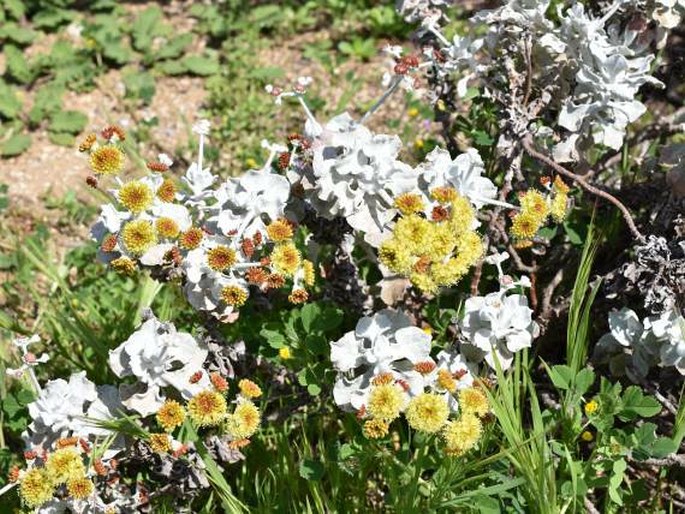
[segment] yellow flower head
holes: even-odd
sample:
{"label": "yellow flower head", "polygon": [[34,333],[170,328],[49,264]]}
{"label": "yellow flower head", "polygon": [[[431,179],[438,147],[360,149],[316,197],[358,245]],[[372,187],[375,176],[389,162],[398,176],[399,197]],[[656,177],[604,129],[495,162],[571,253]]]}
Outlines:
{"label": "yellow flower head", "polygon": [[287,276],[292,276],[296,271],[300,265],[301,261],[301,254],[292,242],[287,242],[276,245],[271,255],[271,262],[277,274],[278,273]]}
{"label": "yellow flower head", "polygon": [[489,405],[488,398],[480,388],[471,387],[463,389],[459,392],[459,401],[460,409],[465,413],[469,413],[474,414],[479,417],[485,416],[489,410]]}
{"label": "yellow flower head", "polygon": [[593,441],[594,437],[592,433],[592,432],[586,430],[581,433],[581,439],[586,442],[590,442]]}
{"label": "yellow flower head", "polygon": [[599,409],[599,403],[595,400],[591,400],[590,402],[586,403],[585,407],[585,411],[586,415],[590,416],[596,413]]}
{"label": "yellow flower head", "polygon": [[459,456],[465,453],[474,447],[481,437],[482,431],[482,425],[479,419],[473,414],[463,414],[458,420],[448,422],[445,427],[442,433],[445,443],[445,451],[448,455]]}
{"label": "yellow flower head", "polygon": [[283,219],[279,219],[274,221],[266,227],[266,231],[268,236],[272,241],[277,242],[282,242],[291,239],[293,236],[293,230],[291,224],[287,220]]}
{"label": "yellow flower head", "polygon": [[163,427],[165,431],[170,431],[179,426],[184,422],[186,414],[184,409],[177,401],[171,400],[166,400],[162,406],[161,406],[156,415],[156,419],[159,425]]}
{"label": "yellow flower head", "polygon": [[279,357],[284,360],[287,360],[292,358],[292,353],[289,347],[285,346],[279,349]]}
{"label": "yellow flower head", "polygon": [[160,217],[155,221],[155,225],[156,231],[159,237],[169,239],[175,239],[180,234],[180,229],[176,221],[171,218],[167,217]]}
{"label": "yellow flower head", "polygon": [[176,198],[176,193],[178,189],[175,182],[169,178],[165,178],[157,189],[157,197],[164,202],[168,203],[172,203]]}
{"label": "yellow flower head", "polygon": [[79,145],[79,152],[85,152],[91,149],[97,141],[97,135],[94,133],[89,133]]}
{"label": "yellow flower head", "polygon": [[521,212],[516,215],[513,219],[511,230],[511,233],[515,238],[523,240],[529,240],[533,238],[541,227],[540,219],[533,214]]}
{"label": "yellow flower head", "polygon": [[405,416],[410,426],[417,430],[429,433],[436,433],[444,426],[448,419],[449,415],[449,408],[445,397],[441,395],[432,393],[421,393],[410,401],[406,411]]}
{"label": "yellow flower head", "polygon": [[424,273],[412,273],[409,278],[413,285],[422,291],[426,293],[435,293],[439,290],[439,285],[434,279],[431,275]]}
{"label": "yellow flower head", "polygon": [[411,271],[413,260],[411,254],[406,247],[403,247],[398,241],[393,238],[391,238],[383,242],[379,250],[379,258],[380,262],[390,269],[398,273],[407,274]]}
{"label": "yellow flower head", "polygon": [[314,285],[315,279],[315,275],[314,266],[312,262],[308,260],[303,260],[302,262],[303,276],[303,280],[305,285],[310,287]]}
{"label": "yellow flower head", "polygon": [[100,146],[91,152],[89,160],[90,166],[93,172],[98,175],[111,175],[118,174],[123,169],[124,161],[124,153],[117,145],[105,145],[104,146]]}
{"label": "yellow flower head", "polygon": [[525,192],[520,198],[520,203],[523,213],[529,214],[533,217],[539,220],[542,224],[549,214],[549,207],[546,199],[539,191],[532,189]]}
{"label": "yellow flower head", "polygon": [[84,475],[86,470],[81,456],[77,450],[73,447],[66,447],[57,450],[50,454],[45,464],[45,469],[51,478],[51,481],[56,484],[60,484],[65,482],[71,478]]}
{"label": "yellow flower head", "polygon": [[193,250],[199,247],[203,239],[204,235],[203,231],[199,228],[195,227],[192,227],[182,234],[181,235],[179,240],[181,247],[187,250]]}
{"label": "yellow flower head", "polygon": [[129,258],[124,256],[119,257],[110,262],[110,266],[111,266],[113,270],[122,275],[131,276],[135,274],[137,267],[136,262]]}
{"label": "yellow flower head", "polygon": [[242,395],[247,398],[258,398],[262,395],[262,391],[260,387],[255,383],[248,379],[241,379],[238,384],[238,386]]}
{"label": "yellow flower head", "polygon": [[456,200],[459,195],[455,189],[450,187],[438,187],[430,191],[431,198],[436,201],[442,204],[448,204]]}
{"label": "yellow flower head", "polygon": [[213,426],[218,424],[225,418],[227,411],[227,404],[223,395],[213,390],[205,390],[194,396],[187,404],[187,409],[190,417],[198,426]]}
{"label": "yellow flower head", "polygon": [[165,433],[154,433],[150,434],[149,443],[150,447],[154,452],[159,453],[168,453],[172,450],[171,443],[171,439],[169,435]]}
{"label": "yellow flower head", "polygon": [[169,178],[165,178],[157,190],[156,194],[159,199],[167,203],[171,203],[175,200],[177,191],[177,187],[174,181]]}
{"label": "yellow flower head", "polygon": [[232,249],[226,246],[221,245],[210,249],[207,253],[207,263],[210,268],[215,271],[225,271],[234,265],[237,261],[236,252]]}
{"label": "yellow flower head", "polygon": [[[461,279],[483,254],[483,247],[480,235],[472,229],[475,213],[468,199],[458,194],[452,187],[435,188],[431,193],[432,198],[444,205],[434,207],[431,220],[412,212],[409,207],[403,209],[408,213],[398,220],[393,229],[392,236],[384,241],[379,248],[379,261],[392,271],[408,277],[414,286],[428,293],[435,293],[440,287],[453,285]],[[407,195],[397,198],[410,205],[412,197]]]}
{"label": "yellow flower head", "polygon": [[450,217],[450,227],[459,233],[470,231],[475,217],[475,212],[469,200],[465,197],[458,194],[450,203],[451,214]]}
{"label": "yellow flower head", "polygon": [[384,420],[378,419],[372,419],[365,421],[362,430],[365,437],[369,439],[378,439],[383,437],[388,434],[389,426],[388,422]]}
{"label": "yellow flower head", "polygon": [[395,198],[394,205],[404,216],[422,212],[424,208],[424,204],[422,198],[419,194],[411,193],[404,193]]}
{"label": "yellow flower head", "polygon": [[445,369],[439,369],[437,375],[437,382],[440,387],[445,390],[451,393],[455,392],[457,388],[457,382],[449,371]]}
{"label": "yellow flower head", "polygon": [[566,193],[557,193],[552,200],[550,212],[552,217],[557,223],[561,223],[566,217],[567,213],[568,197]]}
{"label": "yellow flower head", "polygon": [[126,249],[132,254],[136,256],[142,255],[152,246],[157,242],[156,234],[151,222],[144,220],[135,220],[126,224],[121,232],[121,238]]}
{"label": "yellow flower head", "polygon": [[400,387],[392,383],[387,383],[374,386],[371,390],[366,407],[367,411],[373,418],[383,420],[389,422],[398,417],[406,404],[406,395]]}
{"label": "yellow flower head", "polygon": [[44,469],[34,467],[26,472],[19,485],[19,494],[23,501],[28,507],[33,508],[39,506],[48,501],[52,498],[55,485],[47,471]]}
{"label": "yellow flower head", "polygon": [[243,287],[235,285],[228,285],[223,287],[221,291],[221,297],[224,302],[228,305],[235,307],[239,307],[243,306],[246,302],[248,297],[248,292]]}
{"label": "yellow flower head", "polygon": [[86,498],[92,494],[94,490],[94,485],[92,481],[84,476],[73,478],[67,482],[67,491],[69,495],[73,498],[81,500]]}
{"label": "yellow flower head", "polygon": [[299,288],[298,289],[294,289],[288,297],[289,302],[296,305],[306,303],[309,298],[309,293],[305,289]]}
{"label": "yellow flower head", "polygon": [[567,194],[570,190],[569,186],[557,175],[553,183],[553,190],[557,193],[563,194]]}
{"label": "yellow flower head", "polygon": [[373,377],[371,381],[372,384],[377,386],[381,385],[390,384],[394,383],[395,380],[393,374],[389,372],[383,372]]}
{"label": "yellow flower head", "polygon": [[134,180],[126,183],[122,185],[118,192],[118,199],[122,206],[134,214],[139,214],[150,207],[154,199],[152,190],[148,185],[143,182]]}
{"label": "yellow flower head", "polygon": [[233,413],[227,417],[226,428],[227,432],[235,439],[245,439],[251,437],[257,430],[261,421],[261,415],[259,410],[251,401],[242,401],[237,406]]}

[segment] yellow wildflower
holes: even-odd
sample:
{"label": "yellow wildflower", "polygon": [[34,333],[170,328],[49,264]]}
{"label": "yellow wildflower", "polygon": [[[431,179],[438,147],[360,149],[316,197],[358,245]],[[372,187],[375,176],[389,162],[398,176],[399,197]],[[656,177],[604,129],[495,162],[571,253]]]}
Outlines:
{"label": "yellow wildflower", "polygon": [[165,433],[154,433],[150,434],[149,443],[150,447],[154,452],[159,453],[168,453],[172,450],[171,443],[171,439],[169,435]]}
{"label": "yellow wildflower", "polygon": [[380,420],[391,421],[398,417],[406,402],[406,395],[400,387],[394,384],[389,383],[374,386],[369,395],[367,405],[367,410],[372,417]]}
{"label": "yellow wildflower", "polygon": [[112,145],[104,145],[92,150],[89,160],[90,166],[93,172],[98,175],[113,175],[118,173],[123,169],[124,161],[124,153],[118,146]]}
{"label": "yellow wildflower", "polygon": [[175,239],[180,234],[180,229],[176,221],[171,218],[167,217],[160,217],[155,221],[155,225],[156,231],[159,237],[164,238],[171,239]]}
{"label": "yellow wildflower", "polygon": [[283,219],[279,219],[274,221],[266,227],[266,231],[269,238],[275,242],[282,242],[291,239],[293,236],[293,230],[291,224],[287,220]]}
{"label": "yellow wildflower", "polygon": [[226,424],[227,431],[234,439],[245,439],[250,437],[255,433],[259,426],[261,419],[261,415],[259,410],[251,401],[241,401],[232,414],[228,416]]}
{"label": "yellow wildflower", "polygon": [[82,500],[86,498],[92,494],[95,488],[93,482],[85,476],[73,478],[67,482],[67,491],[70,496],[76,499]]}
{"label": "yellow wildflower", "polygon": [[429,433],[433,433],[437,432],[444,426],[448,419],[449,415],[449,408],[445,397],[441,395],[432,393],[421,393],[410,401],[406,411],[405,416],[410,426],[417,430]]}
{"label": "yellow wildflower", "polygon": [[238,384],[241,394],[247,398],[259,398],[262,394],[262,390],[257,384],[252,381],[248,379],[241,379]]}
{"label": "yellow wildflower", "polygon": [[389,425],[387,421],[379,419],[372,419],[365,421],[362,431],[365,437],[369,439],[377,439],[386,436],[388,433]]}
{"label": "yellow wildflower", "polygon": [[224,302],[228,305],[236,307],[241,307],[246,303],[248,296],[247,290],[240,286],[234,285],[228,285],[223,287],[221,291],[221,297]]}
{"label": "yellow wildflower", "polygon": [[205,390],[192,397],[187,405],[188,412],[190,417],[197,425],[204,426],[211,426],[219,424],[225,418],[227,411],[227,405],[225,397],[218,392],[211,390]]}
{"label": "yellow wildflower", "polygon": [[55,484],[60,484],[65,482],[69,479],[78,476],[84,475],[86,470],[81,456],[77,450],[73,447],[67,447],[57,450],[50,454],[45,464],[45,469]]}
{"label": "yellow wildflower", "polygon": [[489,412],[489,405],[488,398],[481,389],[473,387],[462,389],[459,393],[459,405],[463,412],[474,414],[479,417],[482,417]]}
{"label": "yellow wildflower", "polygon": [[125,225],[121,233],[121,238],[126,249],[132,254],[136,256],[142,255],[152,246],[157,242],[156,234],[152,225],[149,221],[143,220],[134,220]]}
{"label": "yellow wildflower", "polygon": [[589,416],[590,416],[596,413],[599,409],[599,403],[595,400],[591,400],[590,402],[586,403],[585,408],[585,414]]}
{"label": "yellow wildflower", "polygon": [[234,250],[226,246],[221,245],[210,249],[207,253],[207,263],[210,268],[215,271],[225,271],[235,264],[237,260],[236,253]]}
{"label": "yellow wildflower", "polygon": [[182,424],[185,419],[186,414],[184,409],[177,401],[167,399],[157,412],[156,417],[157,423],[167,431],[171,431]]}
{"label": "yellow wildflower", "polygon": [[52,498],[55,485],[47,471],[44,469],[34,467],[26,472],[19,485],[19,494],[23,501],[28,507],[33,508],[37,507],[48,501]]}
{"label": "yellow wildflower", "polygon": [[462,455],[474,447],[481,437],[482,431],[482,425],[479,419],[473,414],[463,414],[458,420],[448,422],[445,427],[442,433],[445,444],[445,451],[448,455],[457,456]]}
{"label": "yellow wildflower", "polygon": [[135,274],[137,267],[136,262],[129,258],[124,256],[119,257],[110,262],[110,266],[111,266],[113,270],[122,275],[131,276]]}
{"label": "yellow wildflower", "polygon": [[118,192],[118,199],[122,206],[134,214],[139,214],[149,208],[153,201],[153,191],[148,185],[141,181],[133,180],[122,185]]}
{"label": "yellow wildflower", "polygon": [[277,274],[278,273],[287,276],[292,276],[301,264],[301,257],[300,253],[292,242],[287,242],[276,245],[271,255],[271,262]]}

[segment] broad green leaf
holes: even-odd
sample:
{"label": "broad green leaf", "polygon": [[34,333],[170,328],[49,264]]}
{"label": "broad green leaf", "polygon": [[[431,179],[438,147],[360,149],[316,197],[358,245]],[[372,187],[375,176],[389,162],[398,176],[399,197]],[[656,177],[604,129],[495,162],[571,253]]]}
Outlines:
{"label": "broad green leaf", "polygon": [[23,27],[14,22],[10,22],[1,26],[0,31],[0,39],[6,39],[22,46],[25,46],[33,42],[37,36],[37,33],[31,29]]}
{"label": "broad green leaf", "polygon": [[3,49],[6,60],[7,74],[22,84],[28,84],[34,80],[34,74],[28,61],[20,49],[13,45],[5,45]]}
{"label": "broad green leaf", "polygon": [[19,155],[29,148],[32,139],[26,134],[15,134],[5,141],[0,146],[0,155],[3,157],[10,157]]}
{"label": "broad green leaf", "polygon": [[169,40],[157,50],[153,54],[154,60],[170,59],[180,57],[183,53],[186,47],[192,43],[193,37],[191,33],[183,33]]}
{"label": "broad green leaf", "polygon": [[567,390],[571,387],[573,380],[574,376],[573,372],[569,366],[563,365],[556,365],[549,369],[549,376],[555,386],[559,389],[563,390]]}
{"label": "broad green leaf", "polygon": [[624,392],[622,398],[622,409],[618,415],[620,419],[625,421],[641,417],[650,417],[658,414],[661,410],[661,405],[656,399],[650,396],[645,396],[642,391],[638,386],[630,386]]}
{"label": "broad green leaf", "polygon": [[74,135],[69,133],[61,132],[53,132],[49,131],[48,134],[49,140],[54,144],[59,146],[72,147],[75,145],[76,139]]}
{"label": "broad green leaf", "polygon": [[65,90],[64,85],[53,83],[49,83],[39,89],[36,93],[33,105],[29,113],[29,123],[34,126],[37,125],[46,118],[61,110],[62,104],[62,96]]}
{"label": "broad green leaf", "polygon": [[312,331],[312,327],[315,321],[321,314],[321,310],[320,306],[315,303],[310,303],[304,305],[301,310],[301,319],[302,325],[306,333],[310,333]]}
{"label": "broad green leaf", "polygon": [[76,11],[64,9],[57,9],[45,8],[47,9],[42,9],[33,16],[31,20],[34,27],[38,28],[42,28],[50,30],[66,24],[75,18]]}
{"label": "broad green leaf", "polygon": [[144,10],[138,15],[133,23],[132,28],[133,44],[134,48],[142,52],[149,50],[155,37],[160,34],[160,27],[163,14],[159,6],[153,5]]}
{"label": "broad green leaf", "polygon": [[22,103],[18,98],[13,89],[2,81],[0,81],[0,116],[1,116],[7,119],[14,119],[21,111],[22,107]]}
{"label": "broad green leaf", "polygon": [[26,11],[26,3],[22,0],[2,0],[2,6],[7,13],[15,20],[19,20],[25,15]]}
{"label": "broad green leaf", "polygon": [[170,75],[172,76],[185,74],[187,70],[185,66],[178,60],[169,60],[155,64],[155,69],[158,70],[165,75]]}
{"label": "broad green leaf", "polygon": [[195,55],[190,55],[185,57],[181,61],[181,63],[189,73],[200,76],[207,76],[215,74],[219,72],[219,64],[217,58]]}
{"label": "broad green leaf", "polygon": [[343,313],[340,309],[332,307],[328,307],[323,309],[320,315],[315,318],[312,325],[312,329],[317,332],[330,332],[339,327],[343,319]]}
{"label": "broad green leaf", "polygon": [[49,132],[60,132],[72,134],[77,134],[83,131],[88,122],[88,117],[84,114],[78,111],[61,111],[53,115],[49,127]]}
{"label": "broad green leaf", "polygon": [[624,474],[627,468],[627,464],[625,460],[621,458],[614,462],[612,468],[612,474],[609,480],[609,485],[608,492],[610,497],[613,502],[619,505],[623,505],[623,503],[620,492],[619,493],[624,478]]}
{"label": "broad green leaf", "polygon": [[595,374],[592,370],[588,368],[583,368],[577,375],[575,379],[575,386],[577,394],[582,395],[586,393],[591,387],[595,380]]}
{"label": "broad green leaf", "polygon": [[126,88],[126,97],[131,98],[136,98],[140,99],[146,104],[150,103],[155,93],[156,88],[154,79],[151,74],[145,72],[133,71],[124,74],[123,81]]}

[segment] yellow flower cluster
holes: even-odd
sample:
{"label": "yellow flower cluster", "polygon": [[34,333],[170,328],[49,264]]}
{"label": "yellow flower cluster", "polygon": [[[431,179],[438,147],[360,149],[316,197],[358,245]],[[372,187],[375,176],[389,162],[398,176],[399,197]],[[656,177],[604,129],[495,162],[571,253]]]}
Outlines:
{"label": "yellow flower cluster", "polygon": [[483,246],[480,235],[472,228],[475,217],[475,213],[468,200],[451,188],[436,188],[431,193],[432,198],[436,203],[429,218],[423,215],[424,206],[423,201],[418,195],[410,194],[400,195],[394,203],[402,215],[393,229],[391,237],[383,242],[379,250],[379,260],[392,271],[408,277],[415,286],[425,292],[434,293],[439,287],[453,285],[461,279],[483,254]]}
{"label": "yellow flower cluster", "polygon": [[481,419],[489,412],[489,402],[483,390],[478,387],[465,388],[459,392],[460,418],[447,422],[442,431],[442,436],[445,443],[445,454],[452,456],[460,456],[472,449],[482,437],[483,427]]}
{"label": "yellow flower cluster", "polygon": [[24,504],[30,508],[36,508],[52,499],[57,488],[64,485],[69,496],[75,499],[85,499],[93,493],[95,487],[91,479],[87,477],[87,470],[82,456],[75,446],[64,446],[48,454],[43,466],[35,466],[29,469],[19,477],[19,494]]}
{"label": "yellow flower cluster", "polygon": [[[213,381],[215,388],[202,391],[189,400],[187,404],[187,412],[191,421],[199,426],[209,426],[218,427],[235,441],[241,441],[246,445],[248,439],[257,431],[261,422],[261,412],[252,400],[261,397],[262,391],[260,387],[251,380],[243,379],[238,382],[239,394],[233,412],[229,412],[228,406],[224,393],[228,387],[228,383],[222,378],[223,387],[217,387],[218,381]],[[158,422],[168,430],[169,425],[172,428],[181,424],[185,416],[185,411],[173,401],[167,401],[165,405],[170,404],[166,409],[167,413],[163,414],[164,405],[157,415]],[[164,418],[163,422],[160,418]]]}
{"label": "yellow flower cluster", "polygon": [[447,392],[423,392],[409,399],[401,385],[389,374],[380,374],[372,380],[372,386],[366,405],[357,413],[360,419],[366,418],[361,426],[365,438],[374,439],[385,437],[389,432],[389,424],[403,413],[410,427],[425,434],[440,434],[445,446],[444,450],[447,455],[454,456],[462,455],[474,447],[480,439],[483,431],[482,420],[490,411],[488,399],[481,387],[471,387],[459,390],[458,394],[459,406],[459,417],[451,420]]}
{"label": "yellow flower cluster", "polygon": [[392,375],[388,374],[386,375],[380,375],[374,378],[372,387],[368,397],[367,405],[363,409],[362,414],[367,414],[371,417],[364,422],[362,430],[366,438],[375,439],[383,437],[387,435],[389,430],[389,426],[392,421],[398,418],[407,405],[408,401],[408,396],[402,387],[394,381]]}
{"label": "yellow flower cluster", "polygon": [[95,175],[115,175],[119,173],[123,170],[125,159],[125,155],[120,143],[124,141],[127,136],[121,127],[113,125],[106,127],[101,132],[102,143],[98,141],[98,137],[95,133],[88,134],[79,146],[79,151],[89,153],[89,162],[91,169]]}
{"label": "yellow flower cluster", "polygon": [[450,412],[446,399],[444,395],[433,393],[421,393],[412,399],[405,413],[409,425],[416,430],[428,433],[435,433],[441,430],[448,420]]}
{"label": "yellow flower cluster", "polygon": [[555,222],[560,223],[565,219],[567,212],[568,197],[569,187],[557,176],[549,189],[549,193],[545,195],[538,191],[531,189],[520,195],[520,203],[521,209],[512,219],[511,233],[517,240],[517,246],[522,247],[530,245],[532,240],[537,233],[548,221],[551,217]]}
{"label": "yellow flower cluster", "polygon": [[288,297],[289,302],[296,304],[305,303],[309,298],[309,294],[306,288],[313,286],[315,281],[315,272],[314,265],[311,261],[304,259],[292,239],[295,233],[293,223],[285,219],[278,219],[266,226],[266,235],[276,244],[267,259],[273,272],[265,281],[268,285],[274,278],[276,282],[268,287],[281,287],[285,282],[285,278],[292,278],[293,282],[291,293]]}

